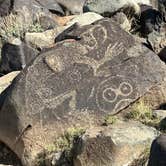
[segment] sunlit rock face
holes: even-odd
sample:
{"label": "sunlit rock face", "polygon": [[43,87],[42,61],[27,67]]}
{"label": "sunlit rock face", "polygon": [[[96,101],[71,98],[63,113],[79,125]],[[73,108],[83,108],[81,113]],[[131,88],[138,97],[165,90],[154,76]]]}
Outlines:
{"label": "sunlit rock face", "polygon": [[20,158],[24,165],[32,165],[38,153],[44,150],[47,145],[55,140],[55,137],[62,133],[68,128],[74,126],[88,127],[97,124],[106,114],[115,114],[121,111],[146,93],[150,89],[158,83],[163,81],[166,75],[165,73],[166,69],[165,65],[160,61],[159,57],[142,45],[136,43],[132,36],[123,30],[114,22],[107,19],[103,19],[92,24],[73,30],[69,35],[79,37],[80,40],[66,40],[59,43],[53,48],[48,51],[41,54],[22,71],[12,84],[0,97],[0,139],[12,149]]}

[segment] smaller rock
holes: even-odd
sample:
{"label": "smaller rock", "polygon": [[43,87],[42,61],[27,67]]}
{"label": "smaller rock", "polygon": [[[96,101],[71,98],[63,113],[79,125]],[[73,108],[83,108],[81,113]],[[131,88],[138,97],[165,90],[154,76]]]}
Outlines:
{"label": "smaller rock", "polygon": [[100,165],[104,166],[108,165],[109,162],[111,166],[114,161],[115,153],[115,145],[112,140],[110,136],[106,136],[102,134],[102,130],[99,128],[93,128],[86,132],[78,142],[76,142],[75,154],[77,154],[74,161],[74,166],[100,166]]}
{"label": "smaller rock", "polygon": [[130,22],[126,15],[122,12],[118,12],[117,14],[112,17],[112,19],[118,23],[122,29],[123,29],[128,32],[130,31],[131,27],[131,20]]}
{"label": "smaller rock", "polygon": [[92,128],[86,131],[86,132],[76,143],[76,147],[74,152],[75,154],[74,162],[74,166],[109,166],[107,165],[119,166],[132,164],[134,161],[139,159],[142,154],[150,145],[153,139],[157,137],[159,133],[154,128],[148,127],[139,122],[132,121],[126,122],[118,120],[115,124],[107,127],[104,127]]}
{"label": "smaller rock", "polygon": [[28,64],[37,56],[38,52],[38,51],[34,49],[25,43],[20,40],[21,39],[16,39],[12,41],[10,42],[12,43],[5,43],[2,48],[2,57],[0,67],[0,72],[4,74],[6,74],[12,71],[22,70],[27,64]]}
{"label": "smaller rock", "polygon": [[162,119],[166,118],[166,110],[154,110],[153,112],[154,116],[160,119]]}
{"label": "smaller rock", "polygon": [[16,72],[12,72],[2,77],[0,77],[0,93],[2,93],[2,91],[3,91],[10,85],[12,81],[20,72],[18,71],[14,71]]}
{"label": "smaller rock", "polygon": [[54,16],[53,17],[53,18],[55,21],[56,22],[61,26],[64,26],[71,20],[76,16],[74,15],[67,16],[61,17],[56,15]]}
{"label": "smaller rock", "polygon": [[33,47],[42,49],[44,48],[48,48],[54,45],[54,41],[56,36],[57,36],[64,31],[67,27],[57,27],[57,28],[50,30],[44,31],[46,32],[36,33],[29,33],[31,32],[26,33],[25,38],[26,43],[27,43],[33,46]]}
{"label": "smaller rock", "polygon": [[166,63],[166,47],[165,47],[162,49],[161,50],[158,55],[162,61]]}
{"label": "smaller rock", "polygon": [[165,37],[166,33],[164,29],[164,31],[160,30],[160,32],[154,31],[148,35],[147,40],[150,45],[150,46],[156,54],[159,54],[162,50],[164,47],[165,49],[166,43]]}
{"label": "smaller rock", "polygon": [[145,37],[149,34],[153,32],[153,30],[158,31],[159,31],[161,23],[162,23],[162,17],[160,12],[155,9],[152,8],[152,6],[142,5],[141,4],[141,9],[140,24],[141,28],[140,26],[141,35]]}
{"label": "smaller rock", "polygon": [[78,23],[78,25],[82,26],[91,24],[92,23],[103,18],[101,15],[91,12],[88,12],[83,14],[75,16],[74,17],[74,18],[69,21],[66,25],[69,26],[74,25],[72,24]]}
{"label": "smaller rock", "polygon": [[12,5],[11,0],[0,0],[0,16],[5,16],[9,14],[11,10]]}
{"label": "smaller rock", "polygon": [[39,19],[40,24],[43,29],[46,30],[53,29],[58,26],[58,23],[57,23],[51,18],[47,16],[41,16]]}
{"label": "smaller rock", "polygon": [[161,135],[156,139],[153,141],[151,148],[150,156],[148,166],[165,166],[166,164],[166,134],[163,134]]}
{"label": "smaller rock", "polygon": [[57,164],[61,157],[62,153],[63,152],[60,152],[56,153],[53,155],[51,164],[54,166],[57,165]]}

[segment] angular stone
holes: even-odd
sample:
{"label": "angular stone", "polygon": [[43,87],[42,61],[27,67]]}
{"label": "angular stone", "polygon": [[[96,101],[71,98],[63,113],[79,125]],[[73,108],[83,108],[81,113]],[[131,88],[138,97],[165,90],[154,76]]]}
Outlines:
{"label": "angular stone", "polygon": [[4,74],[6,74],[10,72],[15,71],[21,70],[28,64],[37,56],[38,53],[39,52],[25,43],[19,40],[12,43],[15,43],[13,44],[9,43],[5,43],[2,48],[2,52],[1,53],[2,57],[0,67],[0,72]]}
{"label": "angular stone", "polygon": [[41,48],[39,49],[51,47],[54,45],[55,41],[55,37],[65,30],[68,27],[56,27],[56,28],[49,30],[48,30],[44,32],[34,32],[32,33],[28,32],[25,34],[25,38],[26,42],[36,48]]}
{"label": "angular stone", "polygon": [[166,118],[166,110],[154,110],[153,112],[154,116],[160,119],[162,119]]}
{"label": "angular stone", "polygon": [[56,137],[64,132],[68,128],[75,126],[88,127],[98,124],[106,114],[115,114],[122,110],[137,100],[158,83],[162,82],[166,75],[166,66],[156,55],[147,48],[142,45],[136,43],[132,36],[123,30],[114,22],[107,19],[103,19],[90,25],[85,26],[72,31],[68,35],[78,37],[80,40],[73,41],[69,40],[60,42],[53,48],[48,51],[41,54],[27,67],[23,71],[14,81],[12,85],[0,96],[0,140],[9,146],[20,158],[25,166],[32,165],[38,153],[42,152],[48,144],[54,141]]}
{"label": "angular stone", "polygon": [[71,1],[65,0],[57,0],[55,1],[66,9],[68,13],[75,14],[81,14],[83,11],[83,6],[85,2],[85,0],[69,0]]}
{"label": "angular stone", "polygon": [[72,25],[75,23],[78,23],[80,27],[81,26],[88,25],[94,22],[103,18],[101,15],[91,12],[89,12],[75,16],[72,20],[67,23],[67,26]]}
{"label": "angular stone", "polygon": [[[114,13],[119,11],[125,8],[129,8],[134,10],[134,12],[138,14],[140,12],[140,8],[138,4],[145,4],[150,5],[150,1],[148,0],[144,1],[140,0],[133,1],[129,0],[122,1],[112,0],[101,0],[103,1],[97,0],[87,0],[84,5],[84,11],[88,11],[95,12],[101,14],[114,14]],[[130,12],[127,13],[130,14],[131,10]]]}
{"label": "angular stone", "polygon": [[128,165],[132,164],[135,160],[140,158],[140,156],[146,149],[150,147],[152,140],[158,136],[158,132],[154,129],[150,127],[148,127],[138,122],[131,121],[127,122],[119,121],[112,125],[113,126],[104,127],[92,128],[86,131],[86,133],[76,142],[75,149],[74,166],[117,166]]}
{"label": "angular stone", "polygon": [[10,85],[12,81],[19,73],[19,71],[15,71],[15,72],[10,73],[4,76],[0,77],[0,93],[2,93],[2,91],[3,91]]}

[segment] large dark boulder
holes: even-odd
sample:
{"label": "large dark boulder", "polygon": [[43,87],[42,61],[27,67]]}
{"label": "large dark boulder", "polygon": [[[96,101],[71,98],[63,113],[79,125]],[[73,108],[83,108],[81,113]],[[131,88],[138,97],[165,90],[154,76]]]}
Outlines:
{"label": "large dark boulder", "polygon": [[16,71],[21,70],[28,64],[37,56],[38,53],[39,52],[26,44],[22,42],[23,43],[16,44],[18,45],[14,44],[7,43],[3,45],[1,53],[2,59],[1,58],[0,71],[1,73],[6,74],[12,71]]}
{"label": "large dark boulder", "polygon": [[150,156],[148,166],[165,166],[166,164],[166,134],[162,134],[162,135],[158,137],[158,138],[153,141],[151,148]]}
{"label": "large dark boulder", "polygon": [[122,110],[138,99],[142,96],[158,83],[162,82],[166,76],[166,65],[160,60],[158,56],[142,45],[137,44],[131,35],[124,31],[114,22],[107,19],[103,19],[91,25],[85,26],[77,29],[70,33],[71,36],[77,36],[79,40],[75,41],[71,40],[63,41],[59,43],[53,48],[48,51],[41,54],[27,67],[22,72],[13,82],[11,86],[0,96],[0,140],[9,146],[19,157],[25,166],[32,165],[38,153],[46,149],[47,146],[54,141],[57,136],[64,132],[68,128],[75,126],[88,127],[99,123],[106,114],[115,114]]}

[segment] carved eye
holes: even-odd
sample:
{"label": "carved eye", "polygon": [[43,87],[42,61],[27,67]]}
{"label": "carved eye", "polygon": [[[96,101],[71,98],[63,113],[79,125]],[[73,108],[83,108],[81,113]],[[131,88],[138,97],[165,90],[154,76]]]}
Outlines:
{"label": "carved eye", "polygon": [[129,83],[125,82],[121,84],[120,87],[121,94],[124,96],[127,96],[131,94],[133,90],[131,85]]}
{"label": "carved eye", "polygon": [[113,102],[117,99],[117,95],[114,90],[111,89],[113,88],[106,88],[103,92],[103,99],[108,102]]}

